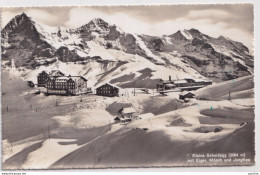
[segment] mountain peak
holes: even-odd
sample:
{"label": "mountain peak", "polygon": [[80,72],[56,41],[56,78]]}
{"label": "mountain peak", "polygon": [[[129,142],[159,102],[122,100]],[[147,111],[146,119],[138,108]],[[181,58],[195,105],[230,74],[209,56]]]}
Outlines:
{"label": "mountain peak", "polygon": [[19,15],[18,16],[26,17],[30,17],[24,12],[23,12]]}
{"label": "mountain peak", "polygon": [[106,23],[103,19],[99,18],[93,18],[91,21],[95,23]]}
{"label": "mountain peak", "polygon": [[78,28],[77,30],[80,30],[82,32],[86,31],[91,32],[89,31],[101,32],[105,32],[109,31],[109,29],[110,25],[107,22],[100,18],[93,18],[90,22]]}
{"label": "mountain peak", "polygon": [[189,32],[194,33],[201,33],[198,29],[192,28],[189,30],[188,29]]}
{"label": "mountain peak", "polygon": [[17,15],[10,21],[6,25],[3,29],[2,32],[2,37],[3,37],[17,28],[22,25],[29,27],[29,26],[34,25],[34,21],[31,20],[33,19],[26,14],[27,13],[24,13],[24,12],[19,15]]}
{"label": "mountain peak", "polygon": [[216,39],[223,40],[231,40],[231,39],[222,35],[221,35]]}
{"label": "mountain peak", "polygon": [[100,26],[98,27],[104,26],[108,27],[109,25],[107,22],[100,18],[94,18],[87,24],[89,25],[93,25],[93,23],[96,27]]}
{"label": "mountain peak", "polygon": [[185,30],[179,30],[175,33],[169,36],[172,37],[173,37],[177,40],[184,40],[185,41],[192,40],[193,37],[192,36],[189,32],[190,31],[183,29]]}
{"label": "mountain peak", "polygon": [[23,12],[22,14],[21,12],[21,14],[14,17],[13,20],[17,20],[15,21],[21,24],[23,21],[32,21],[32,18],[27,15],[27,14]]}

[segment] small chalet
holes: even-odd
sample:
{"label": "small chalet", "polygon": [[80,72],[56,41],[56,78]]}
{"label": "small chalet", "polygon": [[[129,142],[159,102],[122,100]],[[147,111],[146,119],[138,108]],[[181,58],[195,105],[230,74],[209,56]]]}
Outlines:
{"label": "small chalet", "polygon": [[179,99],[185,100],[187,98],[194,98],[195,94],[191,92],[185,91],[183,91],[183,92],[179,94]]}
{"label": "small chalet", "polygon": [[113,85],[109,83],[107,83],[101,86],[96,89],[96,93],[97,95],[106,96],[110,97],[119,96],[120,87]]}
{"label": "small chalet", "polygon": [[123,111],[122,109],[121,113],[124,118],[132,118],[135,116],[132,114],[136,113],[136,112],[135,108],[131,107],[126,107],[128,108],[123,108]]}
{"label": "small chalet", "polygon": [[35,85],[32,81],[28,81],[27,83],[27,87],[28,86],[32,88],[36,86]]}
{"label": "small chalet", "polygon": [[136,113],[136,112],[135,108],[131,107],[125,107],[127,108],[123,108],[119,109],[118,114],[118,115],[114,120],[117,122],[125,123],[126,122],[131,122],[134,117],[135,119],[134,113]]}

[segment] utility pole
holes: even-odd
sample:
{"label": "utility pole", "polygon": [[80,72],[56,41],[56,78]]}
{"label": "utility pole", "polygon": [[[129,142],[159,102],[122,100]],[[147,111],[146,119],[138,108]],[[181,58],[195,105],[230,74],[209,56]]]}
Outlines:
{"label": "utility pole", "polygon": [[49,124],[48,125],[48,139],[50,139],[50,135]]}
{"label": "utility pole", "polygon": [[229,89],[229,95],[228,99],[230,102],[231,98],[231,93]]}

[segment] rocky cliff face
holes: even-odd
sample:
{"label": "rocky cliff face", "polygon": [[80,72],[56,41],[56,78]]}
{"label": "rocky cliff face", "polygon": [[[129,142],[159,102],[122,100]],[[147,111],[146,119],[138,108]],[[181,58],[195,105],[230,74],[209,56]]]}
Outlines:
{"label": "rocky cliff face", "polygon": [[[90,22],[76,29],[68,29],[60,27],[51,27],[38,23],[24,13],[15,17],[7,24],[1,32],[2,61],[9,61],[14,58],[16,67],[23,67],[33,70],[38,67],[43,66],[48,66],[60,61],[65,63],[70,62],[76,62],[79,64],[86,64],[91,61],[96,61],[100,64],[111,62],[116,62],[116,65],[125,66],[129,63],[133,64],[133,62],[140,64],[140,60],[145,60],[149,62],[150,68],[159,65],[163,69],[166,67],[173,74],[181,74],[177,71],[181,71],[183,76],[188,75],[206,77],[217,81],[221,81],[248,75],[253,73],[253,58],[249,53],[248,48],[241,43],[234,41],[222,36],[215,38],[206,35],[195,29],[185,30],[181,30],[171,35],[162,37],[143,35],[138,35],[124,32],[115,25],[111,25],[99,18],[91,20]],[[139,69],[135,74],[140,74]],[[111,71],[115,70],[111,66]],[[147,68],[145,64],[143,69]],[[96,72],[99,74],[105,72]]]}
{"label": "rocky cliff face", "polygon": [[249,53],[248,48],[239,42],[233,41],[229,39],[222,36],[215,38],[209,36],[202,33],[199,30],[193,29],[188,30],[178,31],[172,35],[160,37],[144,36],[142,37],[146,44],[153,53],[157,55],[162,54],[159,52],[175,53],[179,53],[180,57],[193,68],[197,71],[204,76],[217,81],[227,80],[251,74],[253,73],[253,57]]}

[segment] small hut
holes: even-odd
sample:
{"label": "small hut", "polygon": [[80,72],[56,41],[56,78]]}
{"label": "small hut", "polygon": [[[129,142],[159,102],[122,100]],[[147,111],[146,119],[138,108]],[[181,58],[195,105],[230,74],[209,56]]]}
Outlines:
{"label": "small hut", "polygon": [[183,91],[183,92],[179,94],[179,99],[184,100],[187,98],[194,98],[195,94],[191,92],[185,91]]}
{"label": "small hut", "polygon": [[28,81],[27,83],[27,87],[28,86],[32,88],[36,86],[35,85],[32,81]]}
{"label": "small hut", "polygon": [[124,118],[133,118],[134,117],[133,114],[137,112],[136,111],[135,108],[131,107],[126,107],[128,108],[123,108],[123,111],[122,109],[121,113]]}

